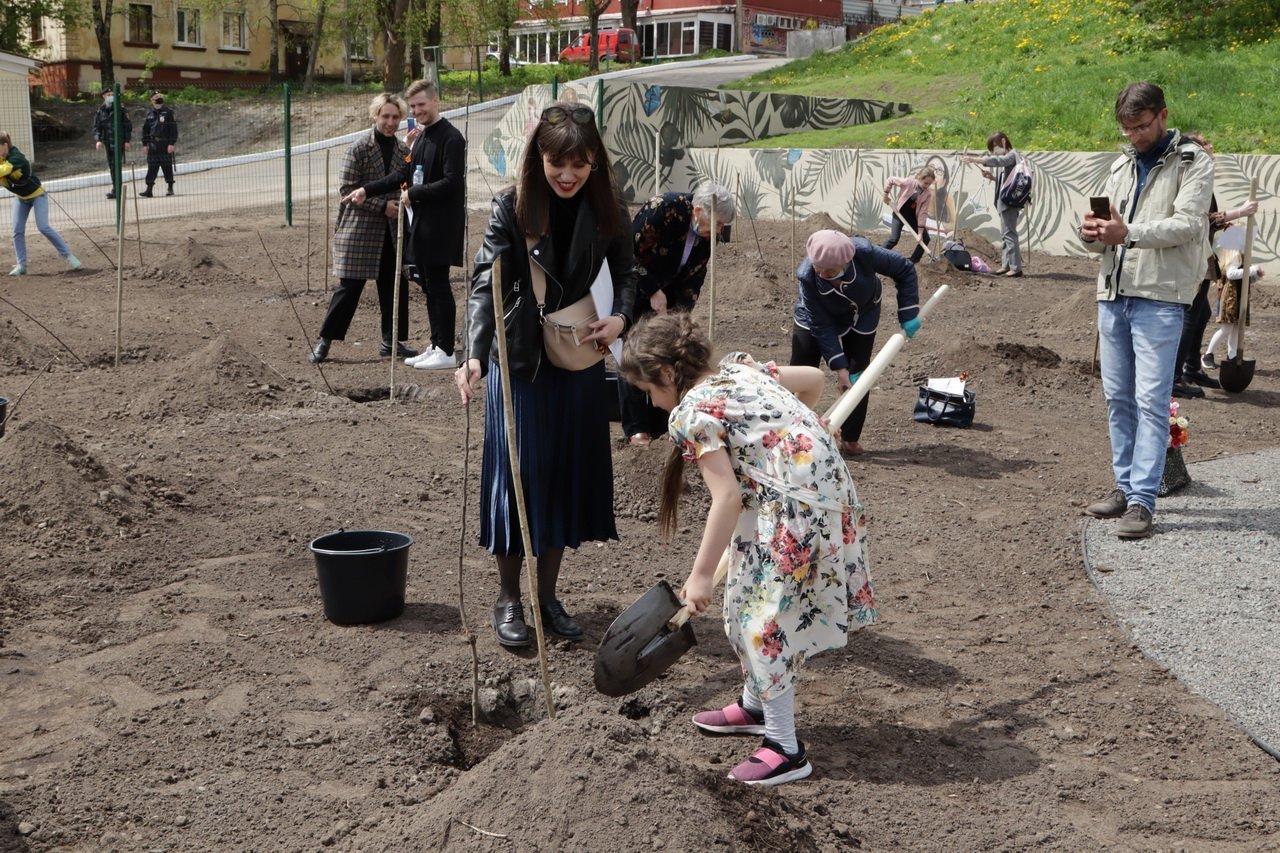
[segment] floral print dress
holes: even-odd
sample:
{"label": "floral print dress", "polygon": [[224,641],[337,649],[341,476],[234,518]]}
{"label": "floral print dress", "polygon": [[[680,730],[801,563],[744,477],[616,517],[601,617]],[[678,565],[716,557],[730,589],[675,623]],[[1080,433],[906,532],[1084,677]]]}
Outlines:
{"label": "floral print dress", "polygon": [[864,539],[865,517],[845,462],[819,421],[819,416],[779,383],[774,363],[759,365],[744,353],[734,353],[721,360],[718,372],[691,388],[669,416],[669,433],[691,463],[707,452],[726,449],[739,478],[743,510],[732,538],[730,567],[724,597],[725,631],[741,662],[750,690],[764,700],[789,691],[804,660],[810,655],[847,644],[847,634],[872,623],[877,616]]}

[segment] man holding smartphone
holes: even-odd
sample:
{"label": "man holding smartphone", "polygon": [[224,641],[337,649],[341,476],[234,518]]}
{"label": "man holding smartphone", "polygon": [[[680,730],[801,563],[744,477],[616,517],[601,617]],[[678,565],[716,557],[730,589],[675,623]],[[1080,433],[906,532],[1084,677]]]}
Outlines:
{"label": "man holding smartphone", "polygon": [[1152,535],[1156,493],[1163,471],[1168,435],[1169,404],[1184,312],[1193,298],[1206,266],[1207,219],[1214,177],[1214,163],[1201,147],[1167,126],[1168,112],[1161,88],[1141,81],[1126,86],[1116,99],[1115,114],[1120,130],[1130,143],[1110,171],[1105,187],[1109,208],[1105,219],[1091,208],[1079,231],[1087,249],[1101,254],[1097,288],[1101,371],[1107,407],[1115,487],[1107,497],[1088,506],[1085,513],[1098,518],[1119,518],[1117,536],[1135,540]]}

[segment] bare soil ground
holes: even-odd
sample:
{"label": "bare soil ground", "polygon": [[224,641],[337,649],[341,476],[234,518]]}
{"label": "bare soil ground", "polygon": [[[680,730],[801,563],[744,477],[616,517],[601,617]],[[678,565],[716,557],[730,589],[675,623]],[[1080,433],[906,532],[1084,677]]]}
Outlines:
{"label": "bare soil ground", "polygon": [[[1081,505],[1110,487],[1103,398],[1091,370],[1094,264],[1032,253],[1025,279],[984,279],[931,263],[920,266],[925,294],[946,282],[954,288],[873,393],[863,456],[849,462],[868,512],[882,623],[811,663],[799,687],[798,723],[817,769],[808,781],[755,791],[723,780],[752,742],[698,736],[688,717],[734,698],[739,671],[714,613],[696,624],[701,644],[654,684],[625,699],[606,699],[591,687],[595,645],[614,617],[661,577],[679,584],[696,550],[706,492],[693,480],[678,537],[662,546],[653,519],[665,442],[634,450],[615,432],[614,481],[621,540],[567,555],[562,596],[587,629],[586,641],[549,646],[557,717],[545,714],[535,656],[501,650],[487,622],[496,587],[491,561],[475,544],[480,415],[460,408],[450,372],[397,369],[398,398],[387,401],[388,360],[378,358],[373,288],[323,374],[304,360],[326,302],[317,240],[308,290],[300,229],[278,228],[276,214],[176,221],[125,257],[122,364],[114,367],[115,272],[79,235],[67,235],[88,268],[66,275],[45,243],[33,237],[32,275],[0,284],[0,294],[58,334],[75,357],[31,319],[0,302],[0,393],[18,402],[0,445],[0,850],[957,850],[1280,850],[1280,769],[1218,710],[1141,655],[1085,576],[1079,551]],[[790,224],[771,224],[743,225],[716,261],[717,343],[785,361],[794,288]],[[413,536],[405,615],[379,626],[337,627],[324,619],[308,540],[340,527],[397,529]],[[1190,460],[1278,445],[1280,311],[1264,289],[1246,345],[1259,367],[1247,393],[1190,402]],[[969,371],[978,418],[971,430],[932,429],[909,418],[919,379]],[[478,643],[481,722],[471,724],[471,651],[461,630],[459,590]],[[417,293],[410,307],[415,339],[422,340],[426,313]],[[263,230],[286,283],[282,287],[257,242]]]}

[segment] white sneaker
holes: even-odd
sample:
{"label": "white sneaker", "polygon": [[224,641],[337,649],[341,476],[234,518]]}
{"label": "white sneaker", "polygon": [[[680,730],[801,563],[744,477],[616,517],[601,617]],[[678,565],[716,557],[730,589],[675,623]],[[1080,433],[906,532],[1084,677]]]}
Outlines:
{"label": "white sneaker", "polygon": [[421,358],[414,362],[413,366],[417,369],[455,369],[457,365],[455,357],[445,353],[442,350],[436,349],[428,352],[426,359]]}
{"label": "white sneaker", "polygon": [[9,273],[10,276],[21,276],[27,274],[27,269],[26,265],[21,263],[14,266]]}
{"label": "white sneaker", "polygon": [[72,254],[66,257],[66,262],[70,270],[79,270],[82,266],[82,262],[75,256]]}
{"label": "white sneaker", "polygon": [[435,352],[440,352],[434,345],[429,345],[421,350],[418,355],[404,359],[404,364],[411,366],[415,366],[417,362],[425,360]]}

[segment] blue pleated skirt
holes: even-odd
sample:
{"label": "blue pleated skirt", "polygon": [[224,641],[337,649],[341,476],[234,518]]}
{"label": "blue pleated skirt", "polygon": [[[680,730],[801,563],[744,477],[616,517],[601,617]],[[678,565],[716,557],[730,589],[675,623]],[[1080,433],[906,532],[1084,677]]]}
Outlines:
{"label": "blue pleated skirt", "polygon": [[[534,555],[562,547],[577,548],[582,542],[618,539],[613,508],[612,469],[604,361],[582,371],[565,371],[544,360],[532,382],[515,377],[511,380],[518,450]],[[480,544],[495,555],[524,555],[508,452],[500,373],[497,363],[491,361],[487,378],[481,492]]]}

